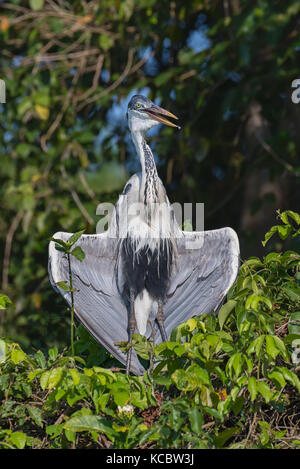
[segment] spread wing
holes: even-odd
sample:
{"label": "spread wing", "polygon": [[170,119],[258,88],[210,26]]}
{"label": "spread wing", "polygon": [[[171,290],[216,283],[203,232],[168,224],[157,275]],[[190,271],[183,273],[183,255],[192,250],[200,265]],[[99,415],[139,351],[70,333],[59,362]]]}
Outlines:
{"label": "spread wing", "polygon": [[239,266],[239,242],[235,231],[230,228],[200,232],[183,232],[183,237],[177,240],[178,255],[172,275],[166,302],[164,306],[165,324],[166,332],[169,337],[174,328],[191,317],[197,315],[210,313],[217,310],[222,303],[229,289],[236,279]]}
{"label": "spread wing", "polygon": [[[79,291],[74,291],[74,306],[77,317],[93,336],[112,354],[122,363],[126,364],[126,357],[114,343],[122,341],[128,341],[128,314],[126,306],[123,302],[118,289],[116,281],[115,269],[117,256],[117,239],[107,237],[106,233],[96,235],[82,235],[74,246],[79,245],[85,253],[84,261],[80,261],[71,255],[71,265],[73,288]],[[49,244],[49,274],[51,283],[55,290],[61,293],[70,306],[71,304],[71,294],[58,287],[57,282],[68,281],[69,277],[68,262],[66,256],[60,251],[56,250],[54,241]],[[131,371],[139,376],[144,370],[133,350],[131,367]],[[52,237],[66,241],[70,238],[71,233],[58,232]]]}
{"label": "spread wing", "polygon": [[[230,228],[203,232],[183,232],[181,237],[177,239],[178,254],[174,265],[169,289],[164,307],[165,323],[166,332],[169,337],[174,328],[194,315],[210,313],[219,307],[238,274],[239,258],[239,245],[236,233]],[[122,363],[126,364],[126,356],[114,345],[117,341],[128,341],[128,312],[118,289],[118,276],[116,271],[118,247],[117,239],[108,237],[105,233],[100,235],[83,235],[77,243],[83,250],[86,256],[82,263],[71,255],[71,266],[74,288],[79,291],[74,291],[74,301],[76,315],[93,336]],[[49,273],[51,282],[54,288],[62,294],[70,306],[71,302],[70,294],[57,286],[57,282],[69,280],[68,262],[64,254],[55,248],[55,243],[51,242],[49,246]],[[139,376],[144,370],[133,350],[131,366],[131,371]],[[53,237],[67,241],[72,234],[60,232]],[[155,324],[155,340],[158,345],[162,340],[160,332]],[[147,337],[151,332],[151,326],[147,327]],[[150,320],[154,320],[153,314]]]}

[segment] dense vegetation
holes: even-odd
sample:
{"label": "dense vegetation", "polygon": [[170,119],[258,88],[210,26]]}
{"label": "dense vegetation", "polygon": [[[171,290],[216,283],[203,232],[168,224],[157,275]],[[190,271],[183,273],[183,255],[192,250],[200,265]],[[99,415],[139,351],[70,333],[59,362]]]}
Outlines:
{"label": "dense vegetation", "polygon": [[[87,233],[94,233],[100,216],[95,213],[99,202],[115,202],[127,178],[139,168],[128,134],[126,119],[126,97],[139,89],[180,117],[181,132],[162,127],[152,138],[152,147],[159,157],[158,170],[172,202],[205,202],[205,229],[230,226],[238,231],[243,259],[251,255],[262,255],[261,239],[274,222],[276,209],[298,211],[299,189],[300,106],[291,102],[292,82],[299,74],[299,2],[295,0],[230,0],[214,2],[210,0],[188,0],[184,2],[156,2],[152,0],[95,0],[88,1],[14,0],[1,3],[0,22],[0,77],[6,80],[7,102],[0,107],[0,240],[1,290],[13,299],[15,307],[0,315],[0,333],[16,338],[25,349],[66,345],[66,322],[61,313],[63,302],[50,288],[47,271],[48,238],[57,231],[73,232],[85,228]],[[278,241],[276,251],[285,247]],[[294,241],[291,249],[298,249]]]}
{"label": "dense vegetation", "polygon": [[[0,447],[34,448],[89,447],[133,448],[166,447],[224,447],[289,448],[299,446],[299,363],[297,364],[300,306],[299,241],[300,105],[291,102],[292,83],[299,73],[299,0],[187,0],[183,2],[156,2],[152,0],[12,0],[0,3],[0,78],[6,82],[6,104],[0,104],[0,338]],[[152,364],[143,377],[126,376],[120,365],[79,326],[75,329],[74,354],[69,337],[71,318],[62,299],[50,287],[47,271],[48,240],[57,231],[94,233],[99,216],[96,211],[99,202],[115,202],[129,175],[139,169],[126,126],[126,99],[139,90],[180,117],[182,131],[160,127],[151,137],[159,172],[171,202],[205,202],[205,229],[232,226],[239,234],[242,262],[238,278],[218,316],[197,316],[175,330],[169,343],[156,346],[135,335],[135,346],[140,355]],[[278,209],[279,223],[270,230]]]}
{"label": "dense vegetation", "polygon": [[[80,338],[75,344],[75,355],[69,351],[59,352],[56,347],[48,350],[46,355],[40,350],[33,354],[26,354],[17,343],[8,340],[1,343],[2,351],[0,389],[2,404],[0,410],[0,447],[67,448],[245,448],[296,448],[300,443],[298,429],[300,409],[299,404],[300,381],[297,376],[300,360],[300,292],[299,279],[300,255],[292,251],[281,253],[270,252],[262,261],[256,257],[249,258],[241,267],[239,275],[218,315],[195,316],[174,330],[169,341],[157,346],[136,333],[132,344],[141,358],[149,361],[149,367],[142,377],[128,376],[111,359],[109,368],[107,353],[91,340],[80,325],[75,334]],[[300,236],[300,215],[290,211],[279,214],[282,223],[272,228],[265,237],[266,242],[276,232],[283,238],[289,235]],[[1,300],[4,308],[5,297]]]}

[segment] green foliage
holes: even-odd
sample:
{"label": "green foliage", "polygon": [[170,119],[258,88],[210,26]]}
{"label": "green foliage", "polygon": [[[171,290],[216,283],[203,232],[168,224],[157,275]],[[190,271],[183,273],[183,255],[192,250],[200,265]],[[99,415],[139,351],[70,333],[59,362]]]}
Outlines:
{"label": "green foliage", "polygon": [[[298,0],[258,1],[215,2],[191,0],[169,4],[147,0],[106,0],[102,2],[61,2],[59,9],[46,0],[6,1],[0,16],[1,78],[6,81],[7,103],[0,106],[0,213],[1,280],[0,309],[0,335],[14,338],[0,340],[0,446],[4,448],[136,447],[263,448],[293,447],[300,443],[293,434],[300,385],[291,356],[299,337],[300,292],[299,253],[299,215],[294,211],[299,189],[295,182],[299,172],[299,107],[290,103],[291,83],[298,75],[299,37],[296,18],[300,8]],[[63,347],[69,344],[66,329],[70,324],[63,301],[49,286],[47,270],[48,239],[51,233],[85,228],[87,233],[95,232],[97,203],[116,200],[135,164],[127,141],[125,121],[112,112],[133,89],[139,91],[148,88],[150,98],[160,98],[163,106],[179,115],[183,125],[180,134],[165,128],[155,148],[161,158],[159,172],[171,201],[192,202],[205,200],[207,226],[241,226],[245,215],[252,223],[238,234],[247,250],[251,233],[260,243],[255,216],[265,219],[272,201],[294,209],[279,213],[280,222],[265,235],[271,252],[262,260],[253,256],[242,265],[236,285],[232,288],[218,316],[194,317],[174,331],[169,343],[156,346],[136,334],[133,344],[142,359],[150,361],[150,370],[141,378],[127,377],[115,369],[120,366],[79,326],[72,356]],[[79,248],[57,242],[58,248],[82,261],[84,254]],[[206,35],[207,47],[197,52],[190,42],[194,34]],[[254,180],[258,185],[256,199],[250,202],[247,198]],[[59,287],[72,292],[72,286],[67,278]],[[266,194],[259,182],[261,176],[271,192]],[[284,253],[283,242],[291,244]],[[75,328],[71,314],[71,332]]]}
{"label": "green foliage", "polygon": [[[59,353],[57,348],[50,349],[46,357],[42,351],[27,355],[18,344],[6,340],[6,355],[0,366],[0,391],[2,402],[0,409],[0,448],[80,448],[109,447],[117,449],[143,448],[294,448],[300,443],[294,433],[299,409],[300,381],[296,373],[297,360],[293,359],[294,346],[300,342],[299,325],[300,297],[297,293],[298,274],[300,266],[300,254],[288,251],[283,253],[269,253],[262,260],[253,257],[242,263],[236,283],[229,291],[227,301],[217,314],[195,316],[172,331],[170,341],[156,345],[139,334],[133,336],[132,345],[141,359],[150,361],[150,366],[142,377],[126,376],[120,368],[107,367],[108,353],[99,354],[100,347],[92,342],[87,332],[80,328],[75,333],[80,336],[75,348],[82,356]],[[57,246],[70,250],[82,233],[78,233],[64,246],[57,241]],[[128,350],[128,343],[119,343],[121,350]],[[285,420],[288,415],[290,424],[286,425]]]}
{"label": "green foliage", "polygon": [[262,243],[264,247],[271,237],[277,232],[281,239],[285,240],[291,233],[293,238],[295,238],[300,235],[300,218],[299,214],[290,210],[286,211],[282,213],[278,210],[278,216],[283,223],[282,225],[275,225],[265,234],[265,239]]}
{"label": "green foliage", "polygon": [[75,289],[73,288],[73,284],[71,268],[71,255],[80,261],[84,260],[85,254],[80,246],[73,247],[83,234],[85,230],[82,230],[73,234],[72,234],[66,242],[61,239],[53,238],[49,240],[55,243],[55,249],[60,251],[64,253],[67,258],[68,264],[69,284],[65,281],[60,281],[55,284],[64,291],[69,292],[71,297],[71,309],[70,307],[71,316],[70,320],[71,328],[70,338],[72,355],[74,355],[74,330],[75,324],[74,295]]}
{"label": "green foliage", "polygon": [[0,309],[4,310],[5,309],[9,306],[12,306],[12,302],[8,296],[3,294],[0,294]]}
{"label": "green foliage", "polygon": [[[64,1],[59,8],[46,0],[5,1],[0,19],[0,78],[6,81],[7,102],[0,106],[0,213],[0,252],[2,292],[11,297],[16,307],[7,309],[1,322],[1,334],[16,338],[27,351],[32,346],[45,349],[67,344],[64,328],[70,320],[60,314],[64,302],[50,288],[47,272],[48,236],[58,231],[74,231],[85,228],[87,233],[94,233],[98,217],[95,212],[99,202],[115,202],[131,171],[138,169],[134,154],[128,144],[125,109],[116,112],[118,103],[122,104],[130,92],[149,90],[149,97],[161,99],[162,105],[180,117],[182,129],[179,133],[164,127],[155,144],[159,160],[159,172],[172,202],[206,202],[206,227],[211,228],[222,226],[241,227],[243,214],[251,212],[251,228],[240,229],[239,236],[247,249],[254,234],[257,251],[260,240],[256,230],[255,215],[269,209],[272,198],[293,209],[299,197],[299,189],[295,182],[299,169],[299,106],[290,104],[291,83],[299,74],[299,39],[296,19],[300,9],[298,0],[259,1],[254,7],[251,1],[212,2],[205,0],[190,0],[169,4],[147,0]],[[270,192],[266,194],[258,188],[255,201],[246,201],[254,176],[262,171]],[[289,228],[281,227],[281,233],[286,237]]]}

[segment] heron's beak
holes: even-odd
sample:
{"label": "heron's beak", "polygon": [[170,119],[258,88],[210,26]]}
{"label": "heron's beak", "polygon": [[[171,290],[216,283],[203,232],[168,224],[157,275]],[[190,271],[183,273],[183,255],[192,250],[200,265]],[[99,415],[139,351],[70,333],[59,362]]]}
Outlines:
{"label": "heron's beak", "polygon": [[177,125],[170,121],[164,117],[162,116],[167,116],[174,119],[178,119],[179,118],[170,112],[156,105],[153,105],[147,109],[145,109],[145,113],[146,112],[157,120],[157,121],[169,126],[175,127],[179,129],[181,127]]}

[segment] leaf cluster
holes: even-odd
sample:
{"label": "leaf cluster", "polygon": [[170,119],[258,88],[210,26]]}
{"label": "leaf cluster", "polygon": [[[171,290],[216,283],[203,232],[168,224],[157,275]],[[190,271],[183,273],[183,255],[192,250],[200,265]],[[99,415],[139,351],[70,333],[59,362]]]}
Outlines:
{"label": "leaf cluster", "polygon": [[[195,316],[173,330],[169,341],[158,345],[138,334],[133,335],[132,344],[140,358],[150,364],[142,377],[127,376],[115,362],[108,363],[108,354],[95,344],[81,327],[75,332],[79,340],[75,343],[76,356],[71,356],[67,350],[60,353],[56,347],[49,350],[46,356],[42,351],[27,355],[19,345],[8,340],[1,340],[2,359],[0,365],[0,391],[2,402],[0,409],[0,447],[66,448],[72,447],[151,448],[291,448],[300,444],[295,431],[299,417],[299,403],[300,383],[297,373],[299,366],[300,321],[300,298],[299,277],[300,255],[292,251],[281,253],[270,252],[262,260],[254,257],[247,259],[241,266],[237,280],[228,293],[227,300],[217,314]],[[128,350],[128,343],[120,343],[119,347],[124,351]],[[284,223],[291,212],[281,214]],[[71,241],[64,249],[72,250]]]}

